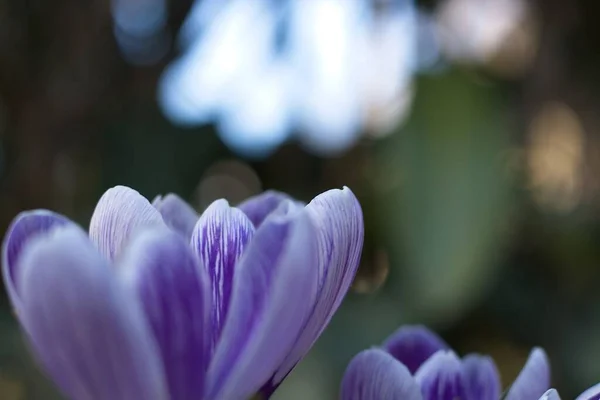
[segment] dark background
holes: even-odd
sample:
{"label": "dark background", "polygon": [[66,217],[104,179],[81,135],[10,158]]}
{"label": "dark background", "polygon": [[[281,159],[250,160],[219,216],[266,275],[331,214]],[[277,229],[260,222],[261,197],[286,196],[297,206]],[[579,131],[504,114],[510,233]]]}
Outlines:
{"label": "dark background", "polygon": [[[414,75],[414,102],[408,115],[389,136],[375,139],[365,134],[349,151],[329,156],[316,156],[292,140],[262,160],[245,158],[229,150],[220,140],[214,126],[176,127],[165,118],[156,101],[157,84],[164,68],[177,54],[176,47],[154,65],[135,66],[125,60],[115,42],[110,4],[107,0],[0,0],[0,225],[4,230],[19,211],[43,207],[61,212],[86,226],[99,196],[113,184],[129,185],[151,199],[158,193],[176,192],[200,210],[216,198],[225,197],[235,203],[264,189],[275,188],[307,201],[325,189],[348,185],[363,205],[366,233],[362,264],[350,295],[310,355],[282,386],[279,399],[330,398],[335,395],[345,365],[357,351],[380,342],[402,323],[424,323],[435,329],[462,354],[473,351],[494,355],[506,386],[516,376],[532,346],[543,346],[551,357],[554,384],[568,400],[600,380],[600,170],[600,3],[590,0],[530,0],[530,16],[518,24],[492,57],[472,63],[446,58],[443,67]],[[0,317],[0,399],[57,399],[33,365],[22,342],[6,297],[2,297]],[[192,4],[188,0],[169,0],[168,31],[176,34]],[[426,10],[436,10],[444,1],[418,4]]]}

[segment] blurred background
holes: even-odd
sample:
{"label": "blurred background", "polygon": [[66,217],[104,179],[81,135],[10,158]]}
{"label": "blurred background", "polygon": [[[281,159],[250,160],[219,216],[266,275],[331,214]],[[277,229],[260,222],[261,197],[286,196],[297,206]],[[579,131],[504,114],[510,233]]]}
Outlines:
{"label": "blurred background", "polygon": [[[380,343],[402,323],[423,323],[435,329],[462,354],[474,351],[494,355],[507,386],[517,374],[533,345],[543,346],[551,357],[554,383],[567,400],[600,380],[600,117],[600,4],[591,0],[117,0],[5,0],[0,3],[0,225],[4,231],[18,211],[35,208],[55,209],[86,226],[99,196],[113,184],[129,185],[148,197],[174,191],[200,210],[221,196],[234,204],[265,189],[279,189],[306,201],[328,188],[349,185],[363,205],[366,234],[361,267],[349,296],[314,349],[279,389],[276,399],[335,399],[343,370],[354,353]],[[21,339],[7,299],[2,296],[0,319],[0,399],[59,399],[51,386],[36,370]]]}

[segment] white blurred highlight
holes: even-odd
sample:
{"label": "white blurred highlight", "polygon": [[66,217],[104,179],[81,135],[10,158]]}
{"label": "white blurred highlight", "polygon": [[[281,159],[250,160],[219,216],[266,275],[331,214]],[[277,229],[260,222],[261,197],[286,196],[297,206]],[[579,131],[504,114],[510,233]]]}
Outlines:
{"label": "white blurred highlight", "polygon": [[300,128],[304,135],[303,140],[313,151],[336,152],[347,148],[354,142],[361,121],[360,96],[356,86],[360,78],[359,62],[361,55],[356,46],[365,35],[365,2],[349,2],[342,0],[294,1],[291,27],[292,53],[291,58],[297,69],[297,109]]}
{"label": "white blurred highlight", "polygon": [[[326,155],[344,151],[354,144],[367,123],[383,118],[389,123],[405,114],[397,99],[405,99],[415,66],[415,32],[414,5],[408,0],[390,1],[385,12],[377,13],[368,0],[290,0],[278,2],[267,0],[203,0],[194,6],[182,29],[179,41],[188,51],[166,69],[160,85],[159,102],[168,118],[178,125],[193,125],[216,122],[223,141],[237,153],[263,158],[296,133],[299,140],[312,152]],[[282,32],[286,39],[281,46],[276,46]],[[386,109],[378,114],[372,110]],[[370,129],[379,129],[376,123]]]}
{"label": "white blurred highlight", "polygon": [[[274,30],[274,18],[266,0],[249,1],[243,0],[232,0],[214,16],[215,20],[207,25],[199,38],[193,42],[185,55],[168,67],[163,76],[160,89],[159,100],[165,112],[175,123],[186,124],[197,124],[206,123],[214,119],[230,99],[237,94],[239,86],[254,78],[256,73],[266,64],[269,42]],[[211,1],[202,4],[212,5]]]}
{"label": "white blurred highlight", "polygon": [[[524,70],[535,51],[535,37],[531,11],[523,0],[444,0],[437,8],[433,17],[417,10],[412,0],[196,0],[180,32],[177,42],[184,54],[166,68],[159,83],[158,100],[165,115],[176,125],[191,126],[214,123],[224,143],[239,154],[257,158],[266,157],[293,136],[314,154],[327,155],[343,152],[355,144],[363,131],[373,138],[391,134],[409,113],[413,95],[412,77],[416,71],[439,68],[442,51],[451,60],[490,64],[493,58],[495,67],[507,76]],[[117,42],[125,58],[133,64],[144,65],[156,63],[167,53],[171,41],[166,26],[166,0],[111,0]]]}
{"label": "white blurred highlight", "polygon": [[[362,84],[363,113],[365,120],[365,125],[372,137],[381,137],[391,133],[396,124],[406,116],[412,102],[412,76],[420,61],[416,51],[416,30],[420,27],[419,22],[417,11],[411,7],[397,7],[389,12],[374,16],[370,30],[362,43],[362,57],[359,61],[361,66]],[[431,53],[427,56],[435,58]],[[406,35],[409,31],[413,35]],[[377,60],[376,64],[371,60]]]}
{"label": "white blurred highlight", "polygon": [[437,14],[437,21],[440,32],[440,40],[444,50],[450,58],[465,61],[483,62],[493,56],[500,48],[508,38],[524,21],[529,10],[526,3],[522,0],[448,0],[439,7]]}

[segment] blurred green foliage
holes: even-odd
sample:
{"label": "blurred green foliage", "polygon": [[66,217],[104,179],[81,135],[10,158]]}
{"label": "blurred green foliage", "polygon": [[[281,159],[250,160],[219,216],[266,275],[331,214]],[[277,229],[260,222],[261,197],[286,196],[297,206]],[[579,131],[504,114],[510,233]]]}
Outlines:
{"label": "blurred green foliage", "polygon": [[382,177],[386,171],[394,171],[397,180],[394,187],[380,195],[382,236],[390,250],[391,264],[403,266],[403,271],[393,277],[401,301],[417,313],[412,317],[424,321],[453,323],[487,291],[498,267],[498,254],[504,246],[511,219],[511,177],[506,165],[506,155],[509,149],[510,135],[507,112],[497,97],[498,89],[492,85],[481,84],[465,73],[449,72],[444,75],[419,79],[414,107],[409,122],[399,133],[377,145],[381,150],[377,157]]}

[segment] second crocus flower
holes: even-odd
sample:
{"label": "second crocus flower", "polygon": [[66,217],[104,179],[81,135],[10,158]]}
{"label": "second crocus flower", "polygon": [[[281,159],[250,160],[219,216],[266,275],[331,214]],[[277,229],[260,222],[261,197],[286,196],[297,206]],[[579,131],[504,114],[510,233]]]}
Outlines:
{"label": "second crocus flower", "polygon": [[[366,350],[355,356],[348,366],[342,382],[341,393],[341,400],[456,400],[499,400],[501,393],[501,381],[495,364],[491,357],[473,354],[460,359],[439,336],[421,326],[404,326],[388,338],[381,347]],[[536,348],[531,353],[522,371],[506,393],[505,400],[538,400],[550,388],[550,369],[547,356],[542,349]]]}

